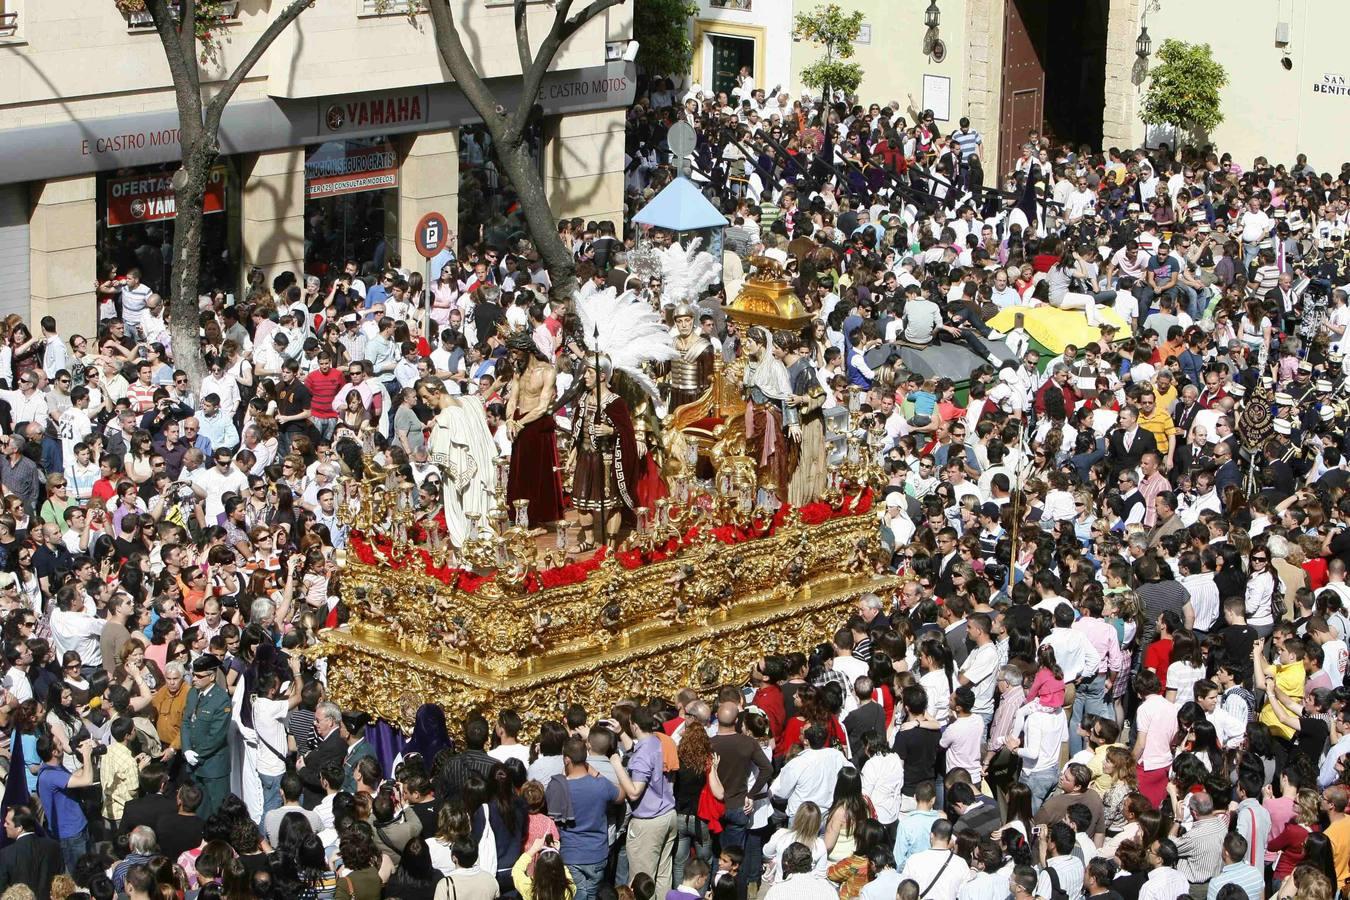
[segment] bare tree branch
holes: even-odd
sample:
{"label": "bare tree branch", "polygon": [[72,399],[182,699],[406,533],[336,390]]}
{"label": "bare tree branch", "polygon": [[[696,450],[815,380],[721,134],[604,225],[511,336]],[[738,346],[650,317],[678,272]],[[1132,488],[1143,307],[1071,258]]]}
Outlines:
{"label": "bare tree branch", "polygon": [[564,43],[587,23],[604,11],[623,4],[627,0],[594,0],[574,16],[568,18],[572,0],[558,0],[553,25],[540,47],[529,70],[522,69],[523,84],[514,120],[522,129],[536,101],[540,87],[549,67]]}
{"label": "bare tree branch", "polygon": [[626,2],[626,0],[597,0],[568,21],[563,36],[564,41],[570,37],[596,16],[608,9]]}
{"label": "bare tree branch", "polygon": [[426,7],[433,22],[434,36],[443,59],[461,90],[484,119],[485,124],[494,137],[498,139],[505,124],[503,114],[489,115],[489,111],[499,108],[497,100],[477,71],[472,61],[465,50],[447,0],[427,0]]}
{"label": "bare tree branch", "polygon": [[526,0],[515,0],[513,9],[515,24],[517,46],[522,74],[530,67],[532,58],[529,42],[528,25],[528,19],[526,9]]}
{"label": "bare tree branch", "polygon": [[531,109],[535,103],[543,77],[562,43],[562,35],[573,0],[558,0],[555,7],[554,18],[549,31],[542,42],[537,55],[529,62],[522,60],[522,82],[521,93],[513,120],[519,128],[523,129]]}
{"label": "bare tree branch", "polygon": [[180,119],[184,101],[189,101],[195,108],[194,123],[180,123],[185,139],[196,133],[201,121],[200,83],[194,44],[190,43],[184,46],[178,24],[175,20],[167,0],[146,0],[146,7],[154,24],[164,50],[172,81],[178,95]]}
{"label": "bare tree branch", "polygon": [[[178,33],[179,42],[190,69],[195,77],[199,82],[200,74],[196,58],[198,50],[196,34],[197,0],[180,0],[180,18]],[[200,93],[200,83],[194,83],[193,87]]]}
{"label": "bare tree branch", "polygon": [[235,69],[222,84],[219,91],[207,105],[205,123],[209,134],[215,134],[219,127],[220,120],[226,105],[244,79],[277,38],[310,4],[310,0],[292,0],[289,4],[276,16],[237,65]]}

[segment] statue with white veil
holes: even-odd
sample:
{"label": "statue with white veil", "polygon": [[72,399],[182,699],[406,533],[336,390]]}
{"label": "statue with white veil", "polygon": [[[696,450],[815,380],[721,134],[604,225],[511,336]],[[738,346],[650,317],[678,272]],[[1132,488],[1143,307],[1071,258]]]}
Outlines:
{"label": "statue with white veil", "polygon": [[451,396],[438,379],[422,379],[417,384],[418,393],[431,408],[439,411],[432,420],[428,450],[430,461],[441,469],[444,514],[449,542],[460,549],[466,540],[485,528],[495,499],[497,447],[488,429],[484,407],[476,396]]}
{"label": "statue with white veil", "polygon": [[755,462],[760,489],[783,502],[787,501],[790,478],[796,466],[799,445],[802,435],[800,420],[792,400],[793,394],[788,370],[776,353],[771,332],[761,326],[753,326],[747,330],[743,343],[746,359],[743,385],[746,401],[746,438],[747,452]]}

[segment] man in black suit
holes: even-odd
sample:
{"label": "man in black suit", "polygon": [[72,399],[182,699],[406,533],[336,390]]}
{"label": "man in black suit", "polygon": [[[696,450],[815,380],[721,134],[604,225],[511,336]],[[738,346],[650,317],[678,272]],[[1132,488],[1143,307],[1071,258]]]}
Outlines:
{"label": "man in black suit", "polygon": [[1107,448],[1108,461],[1113,476],[1118,476],[1120,472],[1137,468],[1143,455],[1150,452],[1157,453],[1157,443],[1152,433],[1140,427],[1138,421],[1138,408],[1128,405],[1119,412],[1119,426],[1108,435]]}
{"label": "man in black suit", "polygon": [[951,574],[953,567],[961,560],[957,545],[958,541],[958,535],[954,528],[948,527],[938,532],[936,539],[937,543],[938,565],[935,575],[934,591],[938,597],[947,598],[953,596],[955,586]]}
{"label": "man in black suit", "polygon": [[32,889],[38,900],[50,900],[50,888],[53,877],[65,871],[59,841],[36,834],[37,822],[31,806],[14,806],[6,813],[4,821],[5,834],[12,843],[0,851],[0,892],[12,885],[26,885]]}
{"label": "man in black suit", "polygon": [[1223,443],[1227,445],[1230,451],[1230,457],[1237,459],[1240,443],[1232,425],[1232,414],[1222,416],[1216,420],[1214,439],[1216,443]]}
{"label": "man in black suit", "polygon": [[315,712],[315,732],[320,741],[314,749],[297,760],[297,772],[304,786],[302,802],[306,809],[311,809],[322,800],[325,794],[320,778],[320,771],[326,765],[334,762],[341,766],[346,755],[347,745],[341,734],[341,710],[335,703],[320,703]]}
{"label": "man in black suit", "polygon": [[174,809],[159,818],[152,826],[158,841],[160,851],[170,859],[177,859],[182,852],[198,847],[202,841],[202,829],[203,821],[196,813],[204,797],[199,785],[189,782],[181,785],[177,790]]}
{"label": "man in black suit", "polygon": [[1243,477],[1241,469],[1235,458],[1229,445],[1221,442],[1215,445],[1214,450],[1215,474],[1215,490],[1222,498],[1224,490],[1229,484],[1240,485]]}
{"label": "man in black suit", "polygon": [[165,793],[169,780],[167,768],[163,763],[156,761],[148,764],[140,771],[138,796],[126,803],[120,825],[120,834],[128,834],[136,827],[142,825],[154,828],[161,817],[174,814],[176,810],[176,802],[173,796]]}
{"label": "man in black suit", "polygon": [[621,249],[610,254],[610,259],[612,266],[606,275],[606,287],[614,288],[618,293],[622,293],[626,288],[626,283],[632,274],[628,269],[627,253]]}

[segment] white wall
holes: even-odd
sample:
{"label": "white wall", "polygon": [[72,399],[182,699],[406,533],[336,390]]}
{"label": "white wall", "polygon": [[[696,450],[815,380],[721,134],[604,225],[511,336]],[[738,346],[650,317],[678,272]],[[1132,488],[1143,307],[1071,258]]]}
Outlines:
{"label": "white wall", "polygon": [[[1235,161],[1246,169],[1259,154],[1273,162],[1291,163],[1298,152],[1308,153],[1310,164],[1320,171],[1337,171],[1350,152],[1350,59],[1345,55],[1342,38],[1350,29],[1350,4],[1339,0],[1227,0],[1219,10],[1214,3],[1192,2],[1164,2],[1158,10],[1148,14],[1147,25],[1156,50],[1164,38],[1210,43],[1216,59],[1225,66],[1230,81],[1222,94],[1222,111],[1226,117],[1209,138],[1221,152],[1232,152]],[[1134,141],[1143,142],[1146,128],[1137,116],[1144,89],[1142,85],[1135,93]],[[1345,94],[1318,93],[1313,87],[1343,77]],[[1289,22],[1291,39],[1283,49],[1275,43],[1277,23]],[[1293,67],[1288,71],[1280,65],[1286,48]]]}

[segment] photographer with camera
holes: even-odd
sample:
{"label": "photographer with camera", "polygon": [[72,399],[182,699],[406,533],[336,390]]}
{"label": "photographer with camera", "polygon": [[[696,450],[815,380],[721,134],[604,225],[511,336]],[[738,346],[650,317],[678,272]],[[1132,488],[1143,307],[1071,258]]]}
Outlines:
{"label": "photographer with camera", "polygon": [[62,751],[56,741],[45,735],[37,739],[36,750],[41,766],[38,775],[37,792],[45,813],[48,833],[58,839],[67,870],[73,872],[77,861],[89,848],[89,824],[76,789],[91,787],[94,783],[93,764],[96,742],[86,734],[77,747],[81,763],[80,769],[73,774],[62,767]]}

